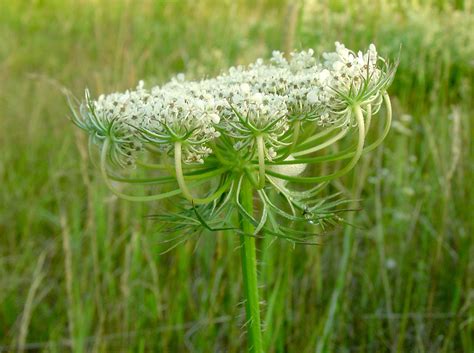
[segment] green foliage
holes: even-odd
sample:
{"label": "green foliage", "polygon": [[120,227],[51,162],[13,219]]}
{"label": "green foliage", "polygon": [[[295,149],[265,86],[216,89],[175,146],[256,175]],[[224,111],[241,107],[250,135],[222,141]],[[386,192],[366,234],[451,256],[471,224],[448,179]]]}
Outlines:
{"label": "green foliage", "polygon": [[[237,304],[243,296],[238,247],[239,240],[226,231],[183,234],[178,223],[174,232],[161,229],[159,220],[180,207],[172,202],[142,205],[116,199],[109,193],[87,156],[87,143],[65,117],[69,112],[61,87],[70,87],[78,97],[86,85],[94,93],[134,87],[141,77],[158,84],[179,71],[195,76],[212,75],[233,64],[247,62],[281,48],[287,7],[283,1],[140,1],[48,1],[0,1],[0,249],[0,344],[7,352],[17,345],[45,352],[86,351],[240,352],[244,345],[245,306]],[[264,325],[269,322],[262,339],[270,352],[314,352],[320,342],[320,351],[337,352],[469,352],[474,349],[473,332],[474,249],[472,219],[472,131],[474,52],[472,1],[431,1],[395,4],[382,0],[374,2],[303,2],[294,42],[297,47],[327,50],[336,39],[353,48],[365,48],[372,40],[384,56],[396,58],[401,48],[399,69],[389,94],[394,98],[394,125],[382,147],[370,153],[343,182],[352,192],[335,183],[329,192],[340,192],[354,201],[348,208],[361,210],[346,219],[357,227],[340,228],[324,237],[322,245],[295,245],[266,238],[256,240],[260,253]],[[325,175],[324,165],[312,174]]]}

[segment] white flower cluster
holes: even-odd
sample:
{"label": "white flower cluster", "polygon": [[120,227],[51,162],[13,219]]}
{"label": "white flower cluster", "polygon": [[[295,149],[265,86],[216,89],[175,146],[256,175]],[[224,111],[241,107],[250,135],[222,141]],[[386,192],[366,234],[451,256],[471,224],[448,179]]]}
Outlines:
{"label": "white flower cluster", "polygon": [[355,54],[336,41],[336,51],[322,54],[322,60],[315,59],[313,49],[291,53],[290,59],[286,60],[281,52],[275,51],[268,62],[260,59],[248,66],[233,67],[217,77],[198,81],[187,81],[182,73],[163,86],[146,89],[141,80],[136,90],[100,96],[97,100],[85,102],[87,114],[82,114],[82,126],[97,137],[106,136],[105,132],[97,131],[114,123],[115,129],[114,142],[129,147],[124,155],[131,161],[134,155],[129,150],[137,150],[142,143],[153,143],[164,151],[171,152],[175,141],[182,141],[185,163],[198,163],[211,153],[209,142],[223,134],[232,137],[237,149],[253,146],[255,133],[264,133],[267,159],[275,156],[279,141],[287,132],[293,121],[298,120],[315,123],[321,126],[350,126],[352,122],[350,103],[351,97],[362,97],[372,104],[379,102],[384,85],[380,83],[387,74],[379,63],[384,61],[378,56],[374,45],[370,45],[368,52]]}

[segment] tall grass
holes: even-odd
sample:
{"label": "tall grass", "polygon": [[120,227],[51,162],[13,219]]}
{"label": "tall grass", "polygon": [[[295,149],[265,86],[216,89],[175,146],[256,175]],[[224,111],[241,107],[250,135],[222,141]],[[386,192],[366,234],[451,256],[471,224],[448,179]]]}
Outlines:
{"label": "tall grass", "polygon": [[[152,83],[159,83],[180,71],[196,77],[213,74],[230,65],[247,62],[286,46],[287,4],[283,1],[201,1],[197,2],[65,1],[52,0],[40,2],[0,2],[0,344],[3,351],[24,350],[56,352],[75,351],[240,352],[245,345],[245,318],[239,262],[239,239],[225,233],[189,234],[189,241],[178,245],[153,219],[145,217],[176,206],[172,204],[142,206],[116,199],[105,189],[87,156],[85,142],[64,117],[69,113],[60,87],[67,87],[79,96],[86,86],[96,93],[133,87],[141,77]],[[324,237],[322,246],[297,246],[281,241],[263,240],[259,243],[263,305],[262,320],[267,323],[263,339],[269,352],[367,352],[469,352],[474,350],[474,250],[472,214],[472,127],[474,64],[473,5],[470,1],[395,2],[301,2],[292,45],[329,50],[336,39],[353,48],[365,48],[372,40],[387,56],[396,57],[402,45],[399,70],[391,92],[394,97],[394,126],[384,146],[367,157],[352,175],[334,186],[350,196],[359,191],[361,211],[354,215],[355,227],[341,228]]]}

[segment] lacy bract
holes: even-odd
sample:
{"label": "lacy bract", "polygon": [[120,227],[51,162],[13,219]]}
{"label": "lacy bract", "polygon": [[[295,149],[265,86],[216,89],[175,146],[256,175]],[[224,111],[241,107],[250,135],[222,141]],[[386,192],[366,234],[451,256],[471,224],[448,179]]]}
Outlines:
{"label": "lacy bract", "polygon": [[[341,176],[353,168],[363,152],[374,148],[383,140],[390,126],[391,112],[389,99],[386,90],[392,81],[396,65],[391,65],[377,54],[375,46],[371,45],[365,53],[349,51],[343,44],[336,43],[336,50],[316,58],[312,49],[291,53],[288,61],[281,52],[275,51],[269,61],[259,59],[251,65],[233,67],[216,77],[197,81],[187,81],[182,73],[164,85],[146,89],[142,80],[135,90],[100,96],[94,101],[88,91],[73,118],[74,123],[90,135],[90,146],[97,145],[101,150],[101,169],[107,183],[117,195],[133,201],[151,201],[178,195],[184,196],[192,205],[181,212],[182,226],[193,222],[211,228],[211,223],[223,225],[227,220],[227,205],[243,212],[239,202],[239,191],[243,179],[247,178],[254,186],[261,204],[258,215],[245,214],[257,227],[256,233],[265,228],[267,232],[292,238],[298,232],[284,222],[278,222],[274,219],[279,215],[289,222],[302,221],[321,225],[339,219],[334,212],[341,201],[331,196],[317,196],[328,181]],[[137,196],[128,195],[115,190],[110,180],[136,184],[175,184],[175,189],[153,195]],[[384,101],[387,105],[387,117],[381,134],[368,145],[366,139],[372,116],[376,114]],[[307,165],[334,161],[341,166],[328,175],[310,175],[316,173]],[[130,176],[135,166],[157,171],[150,178],[138,179]],[[350,142],[345,149],[335,150],[333,144],[344,139]],[[316,184],[305,190],[291,188],[292,183]],[[128,176],[118,176],[120,170]]]}

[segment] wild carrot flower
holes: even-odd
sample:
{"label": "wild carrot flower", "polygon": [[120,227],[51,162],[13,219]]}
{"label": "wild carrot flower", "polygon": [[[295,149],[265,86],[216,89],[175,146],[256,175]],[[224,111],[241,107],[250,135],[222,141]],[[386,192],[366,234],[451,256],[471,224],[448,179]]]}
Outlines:
{"label": "wild carrot flower", "polygon": [[[356,164],[362,154],[377,147],[388,133],[391,122],[390,100],[386,91],[392,80],[396,67],[379,56],[373,43],[366,52],[355,53],[336,41],[336,50],[316,58],[312,49],[291,53],[289,60],[276,50],[268,61],[260,59],[249,65],[232,67],[216,77],[195,81],[187,80],[180,74],[164,85],[147,88],[141,80],[135,90],[108,94],[92,99],[88,91],[77,112],[73,108],[73,122],[89,134],[91,148],[97,146],[100,150],[100,168],[107,185],[119,196],[132,201],[154,201],[181,195],[188,206],[182,213],[170,215],[176,227],[201,225],[209,229],[234,228],[242,235],[268,234],[296,241],[305,241],[311,233],[305,228],[308,223],[323,227],[338,220],[337,208],[343,201],[334,196],[319,196],[327,183],[348,173]],[[243,247],[244,273],[247,283],[250,319],[254,320],[251,332],[253,344],[258,345],[259,335],[258,299],[252,291],[256,291],[256,274],[252,280],[255,255],[253,242],[244,236],[242,240]],[[110,180],[133,184],[175,185],[170,191],[149,195],[132,195],[116,190]],[[367,143],[372,119],[384,102],[387,107],[382,135]],[[343,161],[327,175],[314,175],[314,164]],[[149,170],[150,176],[144,179],[134,178],[134,166]],[[335,151],[332,145],[345,142],[349,146]],[[232,216],[234,209],[241,219],[237,227]],[[297,184],[310,185],[304,189]],[[296,226],[301,221],[305,226]]]}
{"label": "wild carrot flower", "polygon": [[[227,206],[243,212],[238,200],[242,179],[248,179],[257,191],[262,210],[260,215],[246,215],[260,230],[265,229],[271,234],[285,236],[299,232],[294,229],[290,232],[277,222],[269,221],[268,217],[283,217],[292,221],[308,221],[310,213],[312,223],[322,223],[335,219],[329,210],[337,204],[316,199],[319,184],[341,176],[353,168],[363,151],[371,149],[381,142],[391,123],[388,119],[383,135],[367,148],[366,139],[372,116],[378,112],[384,100],[389,103],[386,90],[392,80],[395,68],[378,55],[375,47],[372,43],[367,51],[355,53],[336,41],[336,51],[322,54],[322,59],[315,58],[313,49],[291,53],[289,61],[285,59],[281,52],[275,51],[269,61],[259,59],[251,65],[232,67],[217,77],[196,81],[188,81],[181,74],[162,86],[146,88],[141,80],[135,90],[100,96],[93,101],[88,91],[73,120],[77,125],[89,133],[91,146],[97,146],[103,151],[101,164],[104,178],[134,183],[130,167],[139,166],[153,169],[160,167],[143,161],[148,158],[167,163],[168,157],[174,160],[174,173],[151,177],[147,182],[178,183],[175,190],[164,194],[128,197],[135,201],[155,200],[182,194],[189,202],[191,207],[216,221],[217,212],[228,213]],[[307,164],[349,159],[344,167],[326,176],[301,176]],[[354,150],[322,156],[320,151],[345,138],[350,140],[356,134]],[[196,196],[191,191],[206,180],[212,180],[218,187],[204,195]],[[287,183],[305,183],[317,185],[306,191],[293,191]],[[280,205],[268,194],[276,189],[287,205]],[[126,175],[117,178],[120,169]]]}

